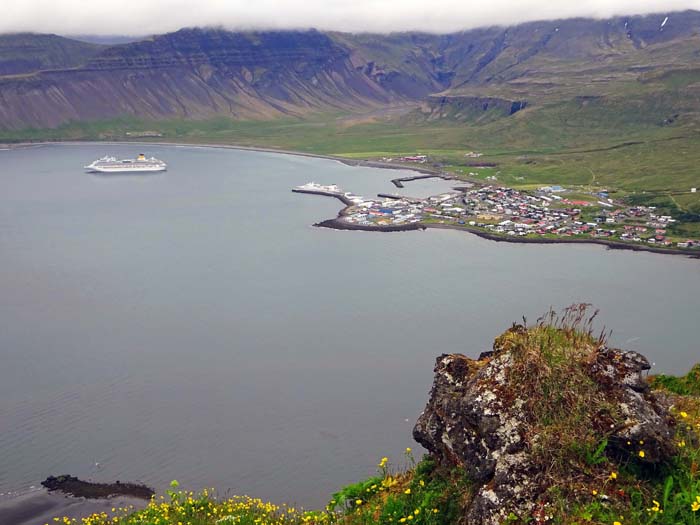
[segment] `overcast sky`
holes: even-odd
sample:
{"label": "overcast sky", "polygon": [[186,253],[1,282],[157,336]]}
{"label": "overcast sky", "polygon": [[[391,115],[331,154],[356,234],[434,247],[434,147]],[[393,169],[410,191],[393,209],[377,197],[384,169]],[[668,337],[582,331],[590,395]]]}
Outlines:
{"label": "overcast sky", "polygon": [[202,0],[0,0],[0,33],[18,31],[50,32],[67,35],[85,34],[106,35],[144,35],[175,30],[183,27],[219,25],[232,29],[318,28],[357,32],[362,31],[382,32],[406,30],[445,32],[488,25],[508,25],[525,21],[582,16],[603,18],[617,15],[658,13],[686,9],[700,9],[700,0]]}

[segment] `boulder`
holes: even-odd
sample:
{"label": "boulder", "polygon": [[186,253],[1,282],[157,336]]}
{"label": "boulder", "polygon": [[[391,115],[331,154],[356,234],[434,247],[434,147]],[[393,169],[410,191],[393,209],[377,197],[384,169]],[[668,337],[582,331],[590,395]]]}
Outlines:
{"label": "boulder", "polygon": [[[540,436],[532,432],[537,426],[527,398],[528,384],[512,384],[516,376],[512,372],[517,357],[507,339],[498,338],[493,351],[482,354],[477,361],[460,354],[443,354],[437,358],[433,385],[427,405],[414,427],[413,436],[442,466],[463,468],[474,485],[471,499],[464,511],[464,524],[498,525],[512,513],[524,520],[533,516],[552,480],[539,456],[533,453]],[[581,354],[581,369],[592,381],[587,381],[597,396],[604,396],[605,406],[617,407],[609,414],[589,414],[602,443],[608,443],[604,453],[612,461],[623,459],[651,465],[667,461],[675,451],[668,407],[650,390],[643,373],[650,368],[647,360],[638,353],[613,349],[602,345]],[[506,335],[517,337],[527,332],[523,326],[514,326]],[[602,405],[591,404],[591,410]]]}

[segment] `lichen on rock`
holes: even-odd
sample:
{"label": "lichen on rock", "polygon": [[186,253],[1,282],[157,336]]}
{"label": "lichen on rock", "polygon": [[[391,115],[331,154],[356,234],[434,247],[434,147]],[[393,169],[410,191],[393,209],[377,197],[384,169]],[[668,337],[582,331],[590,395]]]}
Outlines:
{"label": "lichen on rock", "polygon": [[611,462],[636,462],[644,469],[665,462],[675,453],[673,422],[663,398],[650,390],[644,374],[651,366],[641,354],[607,347],[605,337],[593,338],[589,330],[581,330],[580,321],[558,323],[539,323],[533,327],[515,325],[495,341],[492,352],[485,353],[475,360],[460,354],[443,354],[436,359],[434,380],[427,405],[414,427],[413,436],[440,465],[463,468],[474,485],[471,496],[464,509],[464,524],[496,525],[513,516],[525,521],[547,502],[550,489],[565,485],[572,489],[581,480],[596,479]]}

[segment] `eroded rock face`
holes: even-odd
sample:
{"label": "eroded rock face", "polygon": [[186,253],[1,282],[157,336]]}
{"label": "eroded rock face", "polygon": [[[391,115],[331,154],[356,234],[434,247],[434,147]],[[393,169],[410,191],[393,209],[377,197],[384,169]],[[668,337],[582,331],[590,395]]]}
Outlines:
{"label": "eroded rock face", "polygon": [[[470,524],[498,525],[512,512],[520,516],[531,516],[547,486],[541,469],[531,456],[530,446],[536,437],[527,435],[528,424],[524,398],[506,394],[514,390],[507,385],[513,357],[508,351],[496,348],[494,353],[475,361],[461,354],[444,354],[437,358],[434,382],[427,405],[414,427],[413,436],[440,464],[464,468],[476,485],[473,499],[465,511],[464,523]],[[674,451],[668,411],[650,391],[642,373],[650,368],[647,359],[636,353],[604,348],[595,353],[594,359],[589,365],[590,377],[602,386],[601,391],[619,406],[618,414],[625,416],[622,424],[619,415],[612,429],[601,431],[601,438],[609,436],[608,452],[615,455],[631,457],[636,461],[653,464],[666,460]]]}

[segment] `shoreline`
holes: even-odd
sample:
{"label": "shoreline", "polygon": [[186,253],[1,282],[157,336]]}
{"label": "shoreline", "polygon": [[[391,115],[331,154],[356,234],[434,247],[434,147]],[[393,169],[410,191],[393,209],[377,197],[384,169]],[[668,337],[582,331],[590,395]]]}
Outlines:
{"label": "shoreline", "polygon": [[[444,177],[439,169],[417,166],[349,158],[332,155],[264,147],[229,144],[205,143],[171,142],[131,141],[126,140],[122,141],[89,141],[85,140],[79,141],[68,141],[58,140],[54,141],[22,142],[16,143],[0,142],[0,145],[6,146],[8,150],[47,145],[58,145],[65,146],[110,144],[115,145],[142,145],[195,147],[218,149],[225,149],[278,154],[329,160],[333,160],[349,166],[367,167],[384,169],[405,170],[417,172],[423,175],[416,178]],[[401,178],[395,180],[405,180]]]}
{"label": "shoreline", "polygon": [[578,239],[574,238],[563,238],[559,239],[543,238],[533,238],[504,236],[487,232],[468,226],[444,224],[422,224],[427,229],[441,229],[467,232],[482,238],[496,242],[502,242],[520,244],[591,244],[604,246],[611,250],[625,250],[641,252],[647,252],[670,255],[680,255],[694,259],[700,259],[700,253],[693,253],[693,252],[635,244],[629,244],[619,241],[611,241],[603,239],[587,238]]}
{"label": "shoreline", "polygon": [[436,229],[452,230],[469,233],[490,241],[519,244],[587,244],[603,246],[611,250],[625,250],[670,255],[679,255],[694,259],[700,259],[700,253],[696,253],[652,246],[646,246],[602,239],[588,238],[563,238],[559,239],[545,238],[531,238],[500,235],[466,225],[448,224],[437,223],[427,224],[421,222],[415,223],[385,226],[371,226],[349,223],[343,219],[352,203],[342,195],[313,191],[295,189],[291,192],[336,198],[345,205],[339,212],[336,218],[324,220],[314,224],[314,227],[325,228],[343,231],[364,231],[384,233]]}
{"label": "shoreline", "polygon": [[[694,259],[700,259],[700,253],[696,253],[672,249],[591,238],[581,239],[564,238],[560,239],[512,238],[491,233],[475,228],[461,225],[417,223],[393,226],[366,226],[351,224],[341,220],[351,202],[336,195],[323,195],[317,192],[306,192],[299,190],[291,190],[298,193],[307,193],[338,198],[345,206],[335,219],[327,219],[312,226],[340,230],[388,232],[425,230],[431,228],[452,230],[466,232],[491,241],[524,244],[590,244],[604,246],[612,250],[624,250],[671,255],[679,255]],[[400,188],[404,187],[402,183],[420,179],[437,177],[458,182],[469,182],[443,173],[435,169],[372,161],[351,159],[343,157],[290,150],[251,146],[228,144],[204,143],[133,141],[56,141],[23,142],[19,143],[0,143],[11,149],[47,145],[96,145],[100,144],[131,145],[179,146],[237,150],[288,155],[337,161],[345,165],[386,169],[405,170],[420,173],[415,176],[392,179],[391,183]]]}

